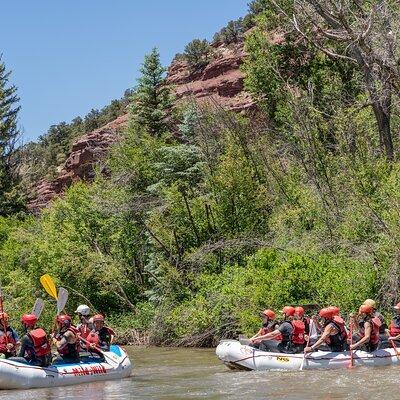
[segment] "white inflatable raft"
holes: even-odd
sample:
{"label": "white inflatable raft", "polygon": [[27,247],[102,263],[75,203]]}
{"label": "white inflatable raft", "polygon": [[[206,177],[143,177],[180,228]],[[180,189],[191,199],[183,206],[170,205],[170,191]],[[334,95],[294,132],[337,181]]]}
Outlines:
{"label": "white inflatable raft", "polygon": [[[233,340],[225,340],[220,342],[216,349],[216,353],[220,360],[231,369],[258,370],[300,370],[303,358],[303,354],[294,354],[274,353],[262,351],[246,345],[241,345],[239,341]],[[308,353],[304,361],[303,369],[336,369],[349,367],[351,362],[350,351],[340,353],[321,351]],[[370,353],[358,350],[353,351],[353,366],[384,366],[396,364],[400,364],[400,350],[397,355],[393,348],[386,348]]]}
{"label": "white inflatable raft", "polygon": [[0,389],[23,389],[64,386],[96,381],[119,379],[127,377],[131,374],[132,366],[127,354],[118,346],[112,345],[109,352],[104,352],[105,356],[104,361],[100,359],[91,359],[87,358],[79,363],[73,364],[58,364],[44,368],[5,359],[0,359]]}

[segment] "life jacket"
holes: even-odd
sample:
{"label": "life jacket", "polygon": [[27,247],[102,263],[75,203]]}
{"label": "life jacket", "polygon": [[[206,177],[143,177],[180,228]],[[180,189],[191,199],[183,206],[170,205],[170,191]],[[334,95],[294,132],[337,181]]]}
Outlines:
{"label": "life jacket", "polygon": [[[292,336],[293,330],[292,333],[281,333],[281,346],[284,347],[290,347],[292,340]],[[282,326],[285,322],[286,323],[292,326],[293,329],[293,327],[290,321],[286,320],[283,320],[281,324]]]}
{"label": "life jacket", "polygon": [[10,327],[7,327],[5,335],[4,330],[0,330],[0,353],[9,353],[8,349],[7,348],[7,344],[11,343],[12,344],[15,346],[16,345],[16,341],[14,337],[13,333]]}
{"label": "life jacket", "polygon": [[293,344],[300,345],[304,344],[305,342],[304,336],[305,332],[305,325],[303,321],[299,320],[294,320],[290,322],[293,328],[292,336],[291,340]]}
{"label": "life jacket", "polygon": [[[266,334],[274,331],[276,327],[277,323],[274,319],[273,321],[270,321],[262,326],[261,331],[261,335],[266,335]],[[114,332],[111,330],[112,329],[107,327],[108,331],[109,329],[109,334],[114,335]]]}
{"label": "life jacket", "polygon": [[33,356],[36,358],[44,357],[49,354],[51,353],[51,347],[48,340],[46,332],[41,328],[36,328],[27,334],[33,344]]}
{"label": "life jacket", "polygon": [[389,330],[390,334],[390,336],[395,336],[400,335],[400,316],[397,316],[393,318],[390,324]]}
{"label": "life jacket", "polygon": [[100,339],[99,335],[97,331],[91,331],[86,338],[87,342],[94,345],[99,346],[100,344]]}
{"label": "life jacket", "polygon": [[379,329],[382,323],[378,317],[367,317],[362,320],[361,321],[359,325],[360,327],[360,336],[362,339],[365,335],[365,329],[364,327],[366,322],[370,322],[372,326],[372,328],[369,342],[371,345],[375,345],[379,343],[380,340]]}
{"label": "life jacket", "polygon": [[325,327],[331,324],[336,328],[337,332],[336,334],[332,335],[325,339],[325,341],[328,345],[332,351],[344,351],[344,346],[346,342],[347,337],[347,333],[345,327],[345,323],[342,318],[338,316],[334,316],[333,320],[328,320]]}
{"label": "life jacket", "polygon": [[91,331],[88,326],[88,324],[82,324],[84,323],[80,324],[78,329],[79,331],[80,336],[84,339],[86,339],[90,333]]}
{"label": "life jacket", "polygon": [[[113,330],[112,329],[107,327],[103,327],[100,331],[92,330],[86,339],[88,343],[93,344],[98,347],[99,347],[104,350],[109,348],[111,339],[111,336],[115,334]],[[91,351],[96,351],[97,350],[92,348]]]}
{"label": "life jacket", "polygon": [[68,343],[64,346],[63,347],[58,349],[58,353],[62,356],[65,356],[73,358],[78,358],[79,356],[80,347],[80,343],[78,335],[79,335],[79,330],[73,326],[69,326],[68,329],[58,336],[62,337],[69,331],[73,333],[76,338],[76,339],[75,343]]}

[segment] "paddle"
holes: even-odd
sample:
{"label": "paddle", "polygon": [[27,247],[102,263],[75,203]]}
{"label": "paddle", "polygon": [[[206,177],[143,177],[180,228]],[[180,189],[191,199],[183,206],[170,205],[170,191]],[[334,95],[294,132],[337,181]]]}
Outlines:
{"label": "paddle", "polygon": [[[116,356],[111,355],[104,351],[100,348],[98,346],[94,346],[94,348],[106,358],[107,358],[113,362],[119,364],[119,362],[116,358]],[[90,352],[90,348],[93,348],[91,343],[82,337],[79,337],[79,339],[88,345],[88,349]]]}
{"label": "paddle", "polygon": [[[350,344],[351,347],[353,343],[353,321],[351,318],[349,326]],[[350,350],[350,363],[349,368],[355,367],[354,366],[354,361],[353,354],[353,350]]]}
{"label": "paddle", "polygon": [[60,287],[58,292],[57,303],[57,315],[59,315],[64,309],[67,302],[69,293],[68,292],[65,288],[61,287]]}
{"label": "paddle", "polygon": [[[6,344],[7,346],[9,342],[8,339],[7,331],[7,327],[6,322],[4,317],[2,320],[2,322],[4,333]],[[0,286],[0,312],[3,313],[4,313],[3,298],[3,293],[1,283]]]}
{"label": "paddle", "polygon": [[[314,322],[311,318],[309,326],[309,332],[307,341],[306,346],[307,347],[309,347],[310,340],[311,334],[313,327],[313,322]],[[304,351],[302,362],[301,361],[300,371],[304,370],[303,369],[306,356],[306,354]]]}
{"label": "paddle", "polygon": [[[41,275],[40,280],[41,284],[49,295],[57,300],[57,315],[59,315],[64,308],[66,303],[68,299],[68,291],[65,289],[60,287],[58,294],[57,293],[56,287],[54,282],[50,275],[46,274],[42,276]],[[54,321],[53,330],[54,332],[56,329],[56,321]]]}
{"label": "paddle", "polygon": [[53,280],[50,275],[46,274],[40,277],[40,282],[48,294],[52,297],[57,300],[57,293],[55,285]]}
{"label": "paddle", "polygon": [[394,340],[390,340],[391,343],[393,348],[394,348],[394,349],[396,353],[397,359],[399,359],[399,354],[396,346],[394,342]]}
{"label": "paddle", "polygon": [[37,298],[32,309],[32,314],[33,314],[39,319],[44,307],[44,302],[41,298]]}

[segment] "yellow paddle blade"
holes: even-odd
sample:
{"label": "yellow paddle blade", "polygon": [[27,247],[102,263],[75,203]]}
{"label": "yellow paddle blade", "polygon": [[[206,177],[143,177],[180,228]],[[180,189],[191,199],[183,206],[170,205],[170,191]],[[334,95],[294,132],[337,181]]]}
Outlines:
{"label": "yellow paddle blade", "polygon": [[50,275],[46,274],[40,277],[40,282],[48,294],[57,300],[57,293],[55,285],[53,280]]}

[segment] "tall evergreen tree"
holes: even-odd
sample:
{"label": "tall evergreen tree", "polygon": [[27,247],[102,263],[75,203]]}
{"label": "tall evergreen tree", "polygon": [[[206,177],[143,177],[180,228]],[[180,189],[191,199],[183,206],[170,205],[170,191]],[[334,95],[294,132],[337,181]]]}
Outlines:
{"label": "tall evergreen tree", "polygon": [[7,215],[17,210],[21,206],[16,202],[15,187],[17,183],[18,175],[16,169],[14,154],[15,154],[15,145],[20,132],[17,125],[17,118],[20,107],[18,104],[19,100],[16,86],[8,84],[11,71],[7,72],[5,64],[2,60],[2,56],[0,54],[0,215]]}
{"label": "tall evergreen tree", "polygon": [[131,111],[133,120],[147,129],[149,133],[157,136],[163,133],[167,128],[166,118],[172,105],[171,93],[170,88],[166,85],[165,76],[166,69],[161,64],[159,51],[155,47],[150,54],[146,55],[140,71],[142,76],[138,79],[138,84],[132,98]]}

